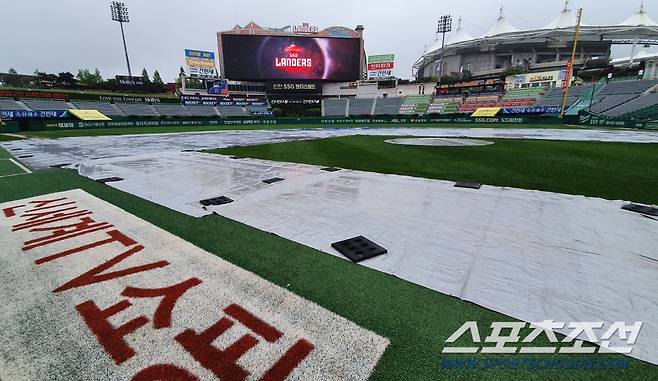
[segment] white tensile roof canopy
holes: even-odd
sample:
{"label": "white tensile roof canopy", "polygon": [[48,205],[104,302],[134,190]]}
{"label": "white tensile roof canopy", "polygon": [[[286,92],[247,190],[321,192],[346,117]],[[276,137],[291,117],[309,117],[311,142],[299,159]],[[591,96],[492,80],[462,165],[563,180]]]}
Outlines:
{"label": "white tensile roof canopy", "polygon": [[[558,29],[574,27],[577,22],[577,14],[571,9],[568,6],[569,1],[567,0],[562,11],[558,17],[550,23],[541,29]],[[582,23],[581,19],[581,26],[587,26],[587,24]]]}
{"label": "white tensile roof canopy", "polygon": [[651,19],[651,18],[644,8],[644,2],[642,2],[639,11],[635,13],[631,16],[617,25],[624,26],[658,26],[658,23]]}
{"label": "white tensile roof canopy", "polygon": [[492,27],[486,34],[486,36],[493,36],[501,34],[515,32],[519,31],[518,29],[511,25],[503,13],[503,6],[501,6],[499,15],[495,23]]}

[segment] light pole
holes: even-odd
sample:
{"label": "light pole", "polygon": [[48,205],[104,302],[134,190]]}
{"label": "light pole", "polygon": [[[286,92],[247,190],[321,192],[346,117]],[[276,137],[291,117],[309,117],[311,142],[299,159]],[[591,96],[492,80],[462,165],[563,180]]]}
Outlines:
{"label": "light pole", "polygon": [[124,32],[123,23],[129,23],[128,7],[122,2],[113,1],[110,5],[111,8],[112,20],[117,22],[120,24],[124,48],[128,71],[129,76],[132,77],[129,59],[126,44],[125,36]]}
{"label": "light pole", "polygon": [[436,93],[438,96],[439,92],[439,89],[441,85],[441,78],[443,74],[444,58],[445,38],[445,34],[452,30],[452,17],[449,15],[444,15],[439,18],[437,29],[437,33],[442,33],[442,43],[440,60],[438,77]]}

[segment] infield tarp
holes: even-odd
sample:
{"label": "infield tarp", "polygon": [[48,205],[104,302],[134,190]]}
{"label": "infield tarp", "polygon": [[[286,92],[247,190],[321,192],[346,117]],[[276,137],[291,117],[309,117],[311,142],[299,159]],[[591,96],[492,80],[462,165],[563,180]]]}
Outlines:
{"label": "infield tarp", "polygon": [[387,340],[359,326],[190,244],[116,207],[78,189],[0,204],[0,306],[0,380],[132,380],[155,379],[153,375],[163,373],[181,380],[247,379],[288,380],[366,380],[388,344]]}
{"label": "infield tarp", "polygon": [[[486,186],[478,190],[455,188],[452,182],[348,170],[328,172],[316,166],[249,159],[232,159],[227,156],[196,153],[177,153],[160,157],[108,159],[80,166],[83,175],[118,175],[126,179],[111,186],[191,215],[201,215],[212,212],[343,258],[331,246],[332,242],[363,235],[389,250],[388,254],[365,261],[361,264],[446,294],[455,296],[525,321],[602,321],[606,323],[645,321],[631,356],[658,364],[658,306],[654,301],[658,283],[658,221],[621,209],[625,202],[545,192]],[[200,196],[225,195],[236,201],[229,204],[201,209]],[[287,180],[267,186],[261,179],[283,177]]]}

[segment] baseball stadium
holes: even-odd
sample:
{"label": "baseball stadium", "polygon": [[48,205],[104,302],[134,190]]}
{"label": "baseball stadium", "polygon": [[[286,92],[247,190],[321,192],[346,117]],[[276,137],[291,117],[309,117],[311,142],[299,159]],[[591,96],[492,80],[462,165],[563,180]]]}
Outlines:
{"label": "baseball stadium", "polygon": [[[616,3],[613,10],[593,2],[562,2],[551,23],[532,27],[504,5],[472,0],[471,14],[456,15],[449,4],[434,5],[429,43],[414,56],[390,40],[385,51],[370,51],[386,39],[367,28],[385,15],[376,10],[356,15],[364,24],[319,26],[294,19],[286,1],[261,4],[282,25],[270,26],[245,14],[235,20],[226,3],[204,49],[178,49],[178,60],[156,60],[164,74],[135,73],[130,39],[137,33],[149,34],[147,13],[128,13],[144,4],[112,1],[92,5],[120,39],[119,72],[104,80],[99,70],[24,73],[22,61],[49,70],[58,57],[8,49],[0,74],[0,381],[85,380],[235,381],[252,380],[410,380],[658,380],[658,51],[658,6],[649,2]],[[492,19],[486,33],[473,33],[470,22],[484,16]],[[183,35],[185,46],[200,46],[199,30]],[[619,21],[596,21],[605,11]],[[97,58],[91,53],[83,57],[93,67]]]}

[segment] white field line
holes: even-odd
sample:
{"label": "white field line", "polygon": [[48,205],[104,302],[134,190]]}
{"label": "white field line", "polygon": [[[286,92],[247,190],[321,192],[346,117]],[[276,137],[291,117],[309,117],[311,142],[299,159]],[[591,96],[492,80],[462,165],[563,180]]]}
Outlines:
{"label": "white field line", "polygon": [[33,173],[32,171],[17,161],[11,158],[6,158],[4,159],[0,159],[1,160],[7,160],[11,162],[24,171],[24,173],[20,173],[7,175],[0,176],[0,178],[7,177],[9,177],[19,175],[29,174]]}

